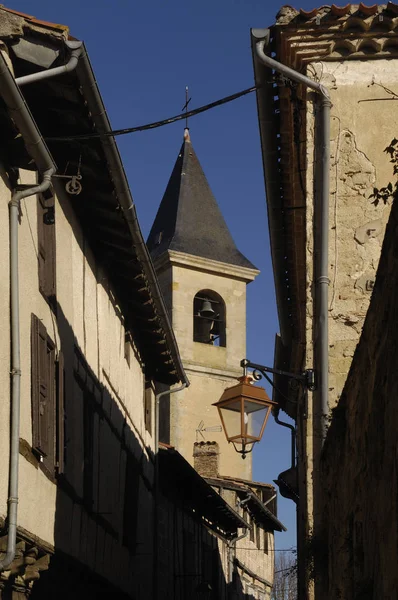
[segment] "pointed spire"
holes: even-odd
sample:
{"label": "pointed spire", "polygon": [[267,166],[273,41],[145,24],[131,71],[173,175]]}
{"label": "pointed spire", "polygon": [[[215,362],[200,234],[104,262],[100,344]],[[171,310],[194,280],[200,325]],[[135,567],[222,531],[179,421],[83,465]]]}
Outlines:
{"label": "pointed spire", "polygon": [[158,257],[168,250],[173,250],[238,266],[255,269],[254,265],[240,253],[236,246],[211,190],[192,145],[187,127],[184,132],[184,140],[153,225],[147,241],[147,245],[153,259]]}

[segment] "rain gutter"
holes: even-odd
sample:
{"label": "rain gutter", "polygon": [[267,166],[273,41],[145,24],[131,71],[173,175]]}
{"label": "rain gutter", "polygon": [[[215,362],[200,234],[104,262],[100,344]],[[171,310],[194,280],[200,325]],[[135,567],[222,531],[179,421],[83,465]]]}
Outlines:
{"label": "rain gutter", "polygon": [[76,67],[80,56],[83,50],[83,43],[80,41],[66,41],[65,44],[71,51],[71,55],[68,62],[64,65],[16,78],[15,82],[20,86],[50,78],[73,71]]}
{"label": "rain gutter", "polygon": [[286,77],[315,91],[319,96],[319,109],[316,113],[315,120],[318,133],[315,145],[315,163],[320,166],[317,172],[315,207],[314,212],[317,216],[316,226],[319,232],[314,241],[314,255],[318,258],[315,273],[315,304],[316,310],[314,320],[315,341],[314,346],[314,360],[316,373],[317,387],[316,395],[318,399],[314,408],[314,414],[318,416],[321,442],[322,446],[326,437],[329,411],[328,392],[328,378],[329,366],[328,347],[329,343],[328,332],[328,290],[329,286],[328,269],[329,198],[330,158],[330,121],[331,101],[329,91],[323,85],[292,69],[282,64],[265,54],[265,49],[269,42],[270,36],[270,29],[251,29],[255,45],[255,55],[258,61],[270,69],[282,74]]}
{"label": "rain gutter", "polygon": [[0,95],[4,102],[10,115],[24,140],[27,151],[34,160],[39,171],[42,175],[42,182],[21,186],[13,191],[9,207],[10,235],[10,305],[11,321],[10,326],[11,348],[11,396],[10,419],[10,449],[7,517],[8,531],[6,554],[0,562],[0,571],[7,569],[15,558],[16,548],[19,475],[20,396],[21,365],[20,358],[20,323],[19,300],[18,236],[20,203],[22,199],[45,191],[50,188],[52,175],[56,172],[56,166],[35,123],[33,118],[1,52],[0,53]]}

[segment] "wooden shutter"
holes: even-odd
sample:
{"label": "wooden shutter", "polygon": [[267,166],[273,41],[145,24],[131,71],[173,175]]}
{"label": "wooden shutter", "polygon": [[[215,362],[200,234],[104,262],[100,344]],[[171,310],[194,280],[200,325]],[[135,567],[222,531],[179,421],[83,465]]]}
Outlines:
{"label": "wooden shutter", "polygon": [[64,415],[65,411],[64,402],[64,358],[62,352],[59,352],[57,364],[57,401],[56,412],[57,434],[57,449],[56,464],[58,473],[64,473],[64,447],[65,443],[64,428]]}
{"label": "wooden shutter", "polygon": [[53,472],[55,460],[55,346],[48,337],[46,329],[40,320],[32,313],[31,336],[31,358],[32,366],[31,373],[32,395],[32,448],[40,454],[46,467]]}
{"label": "wooden shutter", "polygon": [[152,386],[150,382],[146,382],[145,386],[144,397],[145,426],[147,431],[152,435],[152,411],[154,391]]}
{"label": "wooden shutter", "polygon": [[261,528],[259,524],[257,522],[256,527],[256,545],[259,550],[261,546]]}
{"label": "wooden shutter", "polygon": [[43,196],[39,194],[37,202],[38,241],[38,257],[39,279],[39,289],[48,301],[54,301],[56,294],[56,252],[55,229],[55,205],[54,198],[50,198],[45,200]]}

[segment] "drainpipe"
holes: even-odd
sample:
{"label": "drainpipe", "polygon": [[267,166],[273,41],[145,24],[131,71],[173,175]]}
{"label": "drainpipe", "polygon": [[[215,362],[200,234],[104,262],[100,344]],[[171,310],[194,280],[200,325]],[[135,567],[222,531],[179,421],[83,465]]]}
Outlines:
{"label": "drainpipe", "polygon": [[83,43],[80,41],[66,41],[65,44],[71,51],[71,55],[69,61],[64,65],[27,75],[19,77],[15,79],[16,83],[20,86],[50,78],[55,76],[64,74],[73,71],[76,67],[83,50]]}
{"label": "drainpipe", "polygon": [[176,393],[181,391],[189,386],[191,384],[187,379],[180,387],[174,388],[161,392],[155,396],[155,441],[154,439],[155,445],[155,456],[157,457],[159,449],[159,417],[160,401],[162,397]]}
{"label": "drainpipe", "polygon": [[160,422],[159,418],[160,400],[165,396],[179,392],[188,387],[191,384],[187,378],[186,380],[181,386],[161,392],[155,396],[155,431],[154,450],[155,454],[154,473],[154,526],[153,530],[154,538],[153,559],[154,575],[154,591],[153,596],[155,600],[159,599],[158,598],[159,587],[158,582],[158,562],[159,558],[158,531],[158,519],[159,497],[159,426]]}
{"label": "drainpipe", "polygon": [[227,542],[227,550],[228,572],[228,584],[233,584],[233,571],[234,563],[233,550],[235,550],[235,557],[236,555],[236,543],[247,536],[248,528],[246,528],[244,532],[240,535],[236,536]]}
{"label": "drainpipe", "polygon": [[[233,579],[233,561],[234,557],[232,556],[233,550],[233,544],[235,547],[235,557],[236,555],[236,543],[242,539],[246,537],[249,530],[249,528],[245,528],[245,532],[240,535],[236,536],[227,542],[227,551],[228,573],[228,583],[232,583]],[[242,500],[238,500],[236,505],[240,508],[250,500],[252,496],[249,494]]]}
{"label": "drainpipe", "polygon": [[51,186],[51,178],[56,170],[56,166],[44,142],[21,93],[18,88],[3,56],[0,51],[0,95],[23,138],[27,151],[34,160],[39,171],[43,173],[42,183],[23,186],[12,194],[9,206],[10,238],[10,263],[11,355],[11,368],[10,447],[8,499],[7,519],[8,525],[7,547],[5,556],[0,562],[0,571],[6,569],[14,559],[16,547],[18,491],[19,443],[20,417],[20,381],[21,375],[20,352],[19,282],[18,259],[18,241],[19,209],[21,199],[43,192]]}
{"label": "drainpipe", "polygon": [[11,420],[10,443],[9,488],[7,522],[8,520],[8,533],[6,555],[0,562],[0,571],[6,569],[14,559],[16,548],[18,491],[19,477],[19,441],[20,419],[20,382],[21,374],[20,351],[20,325],[19,302],[18,234],[20,201],[24,198],[46,191],[51,186],[51,178],[56,169],[51,168],[43,174],[43,182],[39,185],[30,186],[24,189],[15,191],[9,204],[10,246],[10,290],[11,312]]}
{"label": "drainpipe", "polygon": [[255,42],[256,55],[259,61],[269,68],[275,70],[288,78],[313,90],[319,94],[319,110],[316,114],[316,123],[319,130],[319,136],[316,148],[320,155],[320,184],[316,195],[319,211],[319,244],[314,248],[316,257],[318,255],[318,267],[315,280],[315,303],[318,307],[316,332],[317,338],[315,363],[317,367],[317,388],[319,400],[319,404],[314,413],[319,415],[321,445],[323,445],[326,436],[329,411],[328,392],[328,373],[329,369],[328,344],[328,288],[329,284],[328,271],[329,190],[330,164],[330,119],[331,101],[328,89],[319,83],[296,71],[282,64],[265,54],[264,49],[268,43],[270,34],[269,29],[252,29],[251,32]]}
{"label": "drainpipe", "polygon": [[295,426],[286,422],[281,421],[279,418],[278,414],[274,414],[274,419],[276,423],[291,430],[291,467],[294,468],[295,466],[296,460],[296,431]]}

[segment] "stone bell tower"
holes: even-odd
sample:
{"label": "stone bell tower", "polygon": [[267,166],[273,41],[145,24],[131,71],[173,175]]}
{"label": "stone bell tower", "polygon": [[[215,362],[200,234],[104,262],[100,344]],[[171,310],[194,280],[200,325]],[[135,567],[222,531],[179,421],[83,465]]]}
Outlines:
{"label": "stone bell tower", "polygon": [[191,382],[190,387],[170,397],[170,432],[169,441],[193,465],[193,446],[196,441],[213,440],[218,442],[220,450],[219,462],[220,474],[251,479],[251,454],[244,460],[226,440],[223,431],[217,431],[220,425],[217,409],[212,406],[220,397],[225,388],[237,384],[236,379],[243,374],[239,363],[246,355],[246,286],[260,272],[237,249],[198,160],[186,128],[183,142],[147,242],[167,305],[185,369]]}

